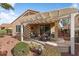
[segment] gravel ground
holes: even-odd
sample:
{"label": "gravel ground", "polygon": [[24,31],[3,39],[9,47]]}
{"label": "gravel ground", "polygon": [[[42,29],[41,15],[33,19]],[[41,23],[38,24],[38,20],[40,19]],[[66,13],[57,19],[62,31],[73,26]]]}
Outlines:
{"label": "gravel ground", "polygon": [[11,50],[16,44],[17,43],[20,41],[16,39],[11,37],[12,36],[6,36],[2,38],[0,38],[0,51],[8,50],[6,51],[8,51],[7,56],[12,56],[11,51]]}
{"label": "gravel ground", "polygon": [[[7,56],[12,56],[11,51],[11,49],[20,41],[16,39],[11,37],[12,36],[6,36],[2,38],[0,36],[0,51],[8,50],[6,51],[8,51]],[[76,51],[74,52],[76,52],[75,56],[79,56],[79,44],[76,44]],[[62,56],[70,56],[72,54],[66,53],[62,53]]]}

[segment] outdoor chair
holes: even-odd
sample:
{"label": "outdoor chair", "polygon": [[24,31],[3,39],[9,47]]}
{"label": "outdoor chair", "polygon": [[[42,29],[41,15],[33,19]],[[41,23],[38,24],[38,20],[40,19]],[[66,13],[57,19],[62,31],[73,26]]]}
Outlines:
{"label": "outdoor chair", "polygon": [[31,32],[30,35],[30,37],[35,39],[36,36],[37,38],[37,33],[33,32]]}
{"label": "outdoor chair", "polygon": [[45,32],[42,36],[41,34],[40,40],[43,41],[49,41],[51,39],[49,37]]}

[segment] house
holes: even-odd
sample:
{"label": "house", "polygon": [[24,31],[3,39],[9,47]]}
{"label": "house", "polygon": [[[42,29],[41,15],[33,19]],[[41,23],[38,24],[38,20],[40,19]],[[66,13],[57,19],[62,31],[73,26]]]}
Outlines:
{"label": "house", "polygon": [[27,11],[26,11],[20,16],[18,18],[12,22],[10,27],[12,28],[13,33],[12,33],[14,37],[18,31],[19,33],[20,31],[20,26],[23,22],[27,22],[25,21],[31,18],[31,17],[40,12],[28,9]]}
{"label": "house", "polygon": [[[15,36],[18,31],[20,34],[20,29],[21,31],[20,27],[22,27],[19,25],[23,25],[24,29],[23,27],[24,32],[23,33],[25,37],[29,39],[30,38],[30,34],[32,33],[36,33],[36,35],[40,35],[38,34],[42,35],[44,33],[48,32],[50,34],[54,34],[56,40],[56,37],[57,39],[59,35],[61,37],[63,35],[60,35],[62,33],[58,34],[59,32],[60,30],[61,32],[61,26],[60,28],[59,22],[62,20],[71,20],[71,14],[78,12],[78,9],[72,8],[66,8],[64,9],[57,10],[46,12],[41,12],[43,13],[40,12],[28,9],[28,10],[24,12],[24,13],[11,23],[11,27],[13,32],[13,36]],[[67,29],[69,30],[70,25],[68,25],[70,24],[66,25],[62,28]],[[78,18],[79,17],[78,14],[76,18]],[[76,20],[77,24],[78,24],[78,23]]]}
{"label": "house", "polygon": [[[12,34],[13,36],[18,35],[20,35],[22,41],[25,40],[30,40],[31,38],[35,38],[34,39],[43,35],[46,36],[45,33],[50,36],[47,37],[51,37],[52,36],[55,40],[59,40],[57,39],[61,37],[64,39],[66,38],[64,38],[65,36],[62,37],[62,33],[63,35],[65,34],[70,38],[68,38],[71,42],[70,41],[71,50],[71,54],[75,55],[73,54],[75,54],[74,50],[75,52],[75,38],[74,40],[75,36],[75,31],[78,37],[79,35],[79,15],[78,11],[79,13],[78,9],[74,8],[63,8],[65,9],[61,9],[47,12],[40,12],[32,10],[30,10],[30,9],[26,11],[14,21],[12,22],[10,27],[12,28]],[[61,32],[63,32],[64,29],[64,34]],[[75,26],[75,30],[74,28]],[[42,38],[44,38],[43,36]]]}
{"label": "house", "polygon": [[8,28],[10,24],[1,24],[0,27],[0,29],[8,29]]}

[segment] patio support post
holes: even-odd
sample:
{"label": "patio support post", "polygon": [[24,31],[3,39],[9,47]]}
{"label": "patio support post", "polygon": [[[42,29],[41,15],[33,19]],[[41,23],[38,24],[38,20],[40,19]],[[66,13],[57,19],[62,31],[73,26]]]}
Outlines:
{"label": "patio support post", "polygon": [[58,21],[56,21],[55,24],[55,38],[57,41],[58,37]]}
{"label": "patio support post", "polygon": [[70,42],[72,43],[70,43],[71,47],[71,54],[74,55],[75,55],[75,20],[74,22],[75,18],[75,14],[71,14],[71,21],[70,32],[70,36],[71,34],[70,38]]}
{"label": "patio support post", "polygon": [[23,25],[21,23],[21,42],[23,42]]}

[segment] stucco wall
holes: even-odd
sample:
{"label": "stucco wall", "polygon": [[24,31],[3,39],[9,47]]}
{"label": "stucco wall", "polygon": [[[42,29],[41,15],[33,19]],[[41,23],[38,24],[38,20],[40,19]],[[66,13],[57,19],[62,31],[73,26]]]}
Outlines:
{"label": "stucco wall", "polygon": [[[25,16],[20,18],[13,23],[12,22],[11,26],[13,33],[17,33],[16,32],[15,29],[16,31],[16,25],[22,25],[20,24],[27,21],[25,20],[31,20],[28,18],[30,18],[34,15],[29,15],[31,16]],[[15,34],[13,34],[13,35],[14,35]]]}

